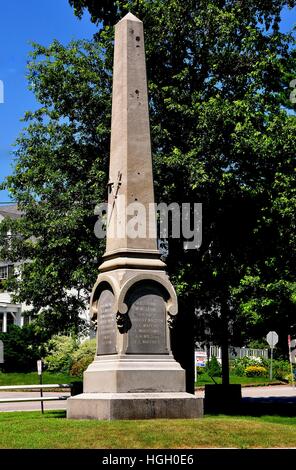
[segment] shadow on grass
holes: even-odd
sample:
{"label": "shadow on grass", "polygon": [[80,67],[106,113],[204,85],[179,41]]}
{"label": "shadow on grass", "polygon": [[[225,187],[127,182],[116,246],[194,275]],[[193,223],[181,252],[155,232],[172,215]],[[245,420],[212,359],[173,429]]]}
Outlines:
{"label": "shadow on grass", "polygon": [[243,398],[241,401],[241,406],[240,406],[244,413],[254,416],[271,415],[275,415],[289,417],[296,417],[296,397],[271,397],[265,398]]}
{"label": "shadow on grass", "polygon": [[43,416],[47,418],[66,418],[66,411],[64,410],[48,410],[47,412],[46,410]]}
{"label": "shadow on grass", "polygon": [[208,414],[222,414],[221,413],[234,416],[234,415],[253,416],[257,417],[267,415],[271,416],[294,417],[296,416],[296,396],[294,397],[279,397],[257,398],[243,398],[237,402],[228,402],[227,400],[215,403],[205,403],[205,413]]}

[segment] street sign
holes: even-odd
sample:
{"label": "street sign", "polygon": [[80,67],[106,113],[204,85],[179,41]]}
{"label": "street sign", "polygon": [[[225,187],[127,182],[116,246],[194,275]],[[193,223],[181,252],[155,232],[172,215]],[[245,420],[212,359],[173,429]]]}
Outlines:
{"label": "street sign", "polygon": [[267,334],[266,339],[271,349],[273,349],[278,342],[278,336],[276,332],[275,331],[271,331]]}
{"label": "street sign", "polygon": [[4,345],[2,340],[0,340],[0,364],[3,364],[4,362]]}
{"label": "street sign", "polygon": [[[40,385],[42,385],[42,360],[37,360],[37,373],[38,371],[39,381]],[[44,404],[42,400],[41,401],[41,409],[42,415],[44,412]],[[42,399],[43,395],[43,390],[41,387],[40,392],[40,396]]]}
{"label": "street sign", "polygon": [[37,369],[38,375],[42,375],[42,362],[41,360],[37,360]]}
{"label": "street sign", "polygon": [[288,340],[289,358],[290,364],[291,378],[292,386],[295,387],[294,369],[292,365],[296,363],[296,339],[291,340],[291,336],[289,334],[288,336]]}
{"label": "street sign", "polygon": [[197,380],[197,367],[206,367],[207,361],[207,353],[204,351],[195,351],[195,362],[194,366],[195,376],[195,383]]}
{"label": "street sign", "polygon": [[294,340],[291,340],[290,345],[290,354],[291,362],[292,364],[296,364],[296,339],[292,339]]}
{"label": "street sign", "polygon": [[291,340],[291,336],[289,334],[288,336],[288,343],[289,355],[289,359],[291,364],[296,364],[296,339]]}
{"label": "street sign", "polygon": [[195,367],[206,367],[207,357],[207,353],[203,351],[196,351],[195,354]]}
{"label": "street sign", "polygon": [[278,342],[278,336],[276,332],[275,331],[271,331],[267,334],[266,339],[271,349],[270,362],[270,380],[274,379],[273,378],[273,350],[275,346]]}

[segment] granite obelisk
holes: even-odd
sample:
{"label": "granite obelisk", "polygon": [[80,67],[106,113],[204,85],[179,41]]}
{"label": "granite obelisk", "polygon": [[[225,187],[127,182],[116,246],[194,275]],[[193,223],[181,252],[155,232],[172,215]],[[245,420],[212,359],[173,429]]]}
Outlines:
{"label": "granite obelisk", "polygon": [[[172,356],[170,345],[168,320],[177,313],[177,298],[157,248],[156,223],[155,211],[151,210],[154,203],[154,195],[148,103],[143,23],[129,12],[115,27],[115,35],[110,162],[108,192],[107,243],[99,275],[91,296],[91,314],[97,323],[97,351],[93,362],[85,372],[83,394],[70,398],[67,403],[67,418],[120,419],[170,418],[188,418],[203,416],[203,401],[185,392],[185,372]],[[127,228],[131,218],[131,208],[137,212],[137,205],[141,205],[136,222],[138,237]]]}

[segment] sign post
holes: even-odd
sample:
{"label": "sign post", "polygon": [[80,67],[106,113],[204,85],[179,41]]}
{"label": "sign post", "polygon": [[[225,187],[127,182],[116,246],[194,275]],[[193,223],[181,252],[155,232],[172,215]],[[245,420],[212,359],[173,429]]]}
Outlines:
{"label": "sign post", "polygon": [[[39,384],[42,385],[42,360],[37,360],[37,371],[39,378]],[[44,405],[43,400],[41,400],[41,411],[43,415],[44,413]],[[43,396],[43,391],[41,387],[40,389],[40,397],[42,398]]]}
{"label": "sign post", "polygon": [[272,364],[273,362],[273,350],[275,346],[278,342],[278,336],[276,332],[275,331],[271,331],[267,334],[266,339],[270,347],[271,351],[270,371],[270,380],[272,380],[273,376]]}
{"label": "sign post", "polygon": [[292,386],[295,387],[294,373],[293,368],[293,364],[295,364],[296,362],[296,339],[291,340],[291,336],[289,334],[288,337],[288,341],[289,357],[291,374]]}
{"label": "sign post", "polygon": [[4,362],[4,345],[2,340],[0,340],[0,364],[3,364]]}
{"label": "sign post", "polygon": [[206,367],[207,359],[207,352],[203,351],[195,351],[195,363],[194,367],[195,373],[195,382],[197,382],[197,367]]}

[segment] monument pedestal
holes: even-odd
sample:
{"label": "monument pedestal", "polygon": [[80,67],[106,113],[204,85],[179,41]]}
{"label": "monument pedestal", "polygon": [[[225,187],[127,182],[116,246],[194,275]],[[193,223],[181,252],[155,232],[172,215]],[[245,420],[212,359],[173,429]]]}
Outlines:
{"label": "monument pedestal", "polygon": [[185,372],[175,360],[172,355],[122,355],[98,356],[88,368],[84,374],[84,393],[70,398],[67,402],[67,417],[74,419],[103,419],[107,420],[118,419],[142,419],[165,418],[198,418],[203,416],[203,400],[185,392]]}
{"label": "monument pedestal", "polygon": [[78,396],[72,397],[67,400],[67,418],[78,419],[96,419],[105,420],[128,419],[140,419],[199,418],[203,416],[203,399],[198,398],[185,392],[155,393],[145,393],[84,393]]}
{"label": "monument pedestal", "polygon": [[153,356],[149,355],[113,355],[111,356],[101,356],[97,357],[84,373],[84,393],[105,393],[109,392],[113,393],[166,392],[183,392],[185,389],[185,371],[181,368],[180,364],[175,361],[172,355],[157,355]]}

